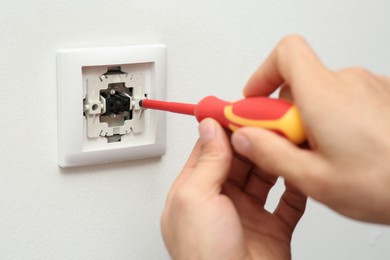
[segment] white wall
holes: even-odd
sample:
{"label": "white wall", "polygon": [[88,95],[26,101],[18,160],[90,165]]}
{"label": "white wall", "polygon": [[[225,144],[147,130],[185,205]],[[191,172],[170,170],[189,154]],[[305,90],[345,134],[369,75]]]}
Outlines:
{"label": "white wall", "polygon": [[[195,102],[205,95],[214,94],[227,99],[238,99],[247,79],[281,37],[293,32],[302,34],[308,39],[327,65],[333,68],[355,65],[365,66],[378,73],[389,73],[390,63],[390,2],[385,0],[359,1],[354,0],[302,1],[279,0],[217,1],[202,0],[194,1],[185,0],[157,1],[140,0],[82,1],[58,0],[12,1],[0,0],[0,72],[1,78],[0,111],[0,259],[168,259],[160,236],[159,221],[167,191],[179,171],[197,136],[196,123],[193,119],[174,115],[168,115],[168,152],[163,158],[65,170],[57,168],[56,119],[56,51],[60,48],[125,45],[151,43],[165,43],[168,47],[168,99]],[[294,237],[293,252],[294,259],[388,259],[390,252],[390,228],[358,223],[341,217],[311,201]]]}

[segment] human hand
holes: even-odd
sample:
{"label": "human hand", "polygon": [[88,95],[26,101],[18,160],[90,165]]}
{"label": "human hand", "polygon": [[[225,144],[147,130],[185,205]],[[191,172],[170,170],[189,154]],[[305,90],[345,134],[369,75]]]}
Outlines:
{"label": "human hand", "polygon": [[307,198],[288,184],[276,210],[272,213],[265,210],[264,205],[269,191],[275,183],[277,178],[259,170],[249,161],[240,159],[233,155],[226,135],[222,128],[212,119],[204,119],[199,126],[200,138],[180,175],[177,178],[168,195],[165,208],[161,222],[162,233],[167,247],[173,259],[290,259],[290,242],[293,231],[304,211]]}
{"label": "human hand", "polygon": [[283,86],[282,95],[291,98],[299,110],[311,150],[303,149],[292,144],[272,132],[260,129],[242,128],[232,135],[232,142],[237,152],[253,161],[259,168],[276,176],[282,176],[301,191],[342,214],[360,220],[390,224],[390,131],[390,79],[382,76],[375,75],[363,69],[357,68],[350,68],[338,71],[331,71],[324,67],[303,39],[296,36],[289,36],[280,43],[250,79],[244,91],[245,96],[267,96],[279,87]]}

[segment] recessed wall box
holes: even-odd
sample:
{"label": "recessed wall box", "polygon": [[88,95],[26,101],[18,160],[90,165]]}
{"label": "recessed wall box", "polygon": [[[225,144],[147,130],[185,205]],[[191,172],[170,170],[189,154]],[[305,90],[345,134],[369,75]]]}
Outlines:
{"label": "recessed wall box", "polygon": [[166,99],[166,49],[164,45],[145,45],[143,46],[134,46],[59,50],[57,56],[58,90],[58,163],[60,167],[68,167],[98,164],[119,161],[160,156],[165,153],[166,139],[166,123],[165,114],[155,111],[143,110],[139,105],[139,101],[148,97],[155,99]]}

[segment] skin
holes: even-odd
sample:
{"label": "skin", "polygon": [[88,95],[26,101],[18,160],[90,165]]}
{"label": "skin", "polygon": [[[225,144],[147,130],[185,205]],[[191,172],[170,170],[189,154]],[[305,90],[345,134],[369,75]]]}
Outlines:
{"label": "skin", "polygon": [[390,78],[376,75],[362,68],[349,68],[338,71],[331,71],[323,65],[305,41],[300,36],[291,36],[283,39],[249,81],[244,91],[245,96],[267,95],[283,84],[282,96],[292,100],[299,110],[307,137],[310,149],[303,149],[269,131],[258,129],[242,128],[232,135],[232,142],[237,152],[253,161],[258,167],[275,176],[281,176],[305,194],[328,206],[332,209],[346,216],[359,220],[378,223],[390,224],[390,144]]}
{"label": "skin", "polygon": [[277,177],[270,175],[254,166],[251,162],[243,158],[233,155],[228,138],[222,128],[213,119],[206,119],[201,122],[199,130],[200,138],[187,162],[168,195],[161,223],[162,231],[165,243],[173,259],[290,259],[290,243],[293,230],[304,212],[307,198],[289,184],[280,200],[277,209],[272,213],[265,210],[264,205],[270,188],[275,184]]}
{"label": "skin", "polygon": [[[290,244],[293,231],[304,211],[307,195],[344,215],[355,219],[378,223],[390,224],[390,137],[390,79],[359,68],[350,68],[338,71],[329,70],[319,60],[303,38],[296,36],[289,36],[282,40],[250,79],[244,91],[245,96],[267,96],[282,85],[281,97],[292,100],[299,110],[307,138],[307,146],[296,146],[278,135],[266,130],[246,127],[237,130],[231,137],[232,150],[228,137],[218,124],[211,119],[202,120],[199,129],[200,137],[191,155],[168,195],[161,223],[163,238],[173,259],[290,259]],[[269,190],[280,175],[288,182],[276,210],[272,213],[265,210],[264,206]]]}

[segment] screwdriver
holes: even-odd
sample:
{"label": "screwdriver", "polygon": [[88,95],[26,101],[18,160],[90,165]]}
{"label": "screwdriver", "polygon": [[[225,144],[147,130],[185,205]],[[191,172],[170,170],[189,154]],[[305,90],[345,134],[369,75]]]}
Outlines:
{"label": "screwdriver", "polygon": [[292,103],[286,100],[263,97],[251,97],[232,102],[225,101],[213,96],[207,96],[196,104],[191,104],[175,102],[170,102],[148,99],[140,100],[139,105],[144,108],[166,111],[195,116],[199,122],[206,118],[212,118],[221,124],[223,127],[234,131],[243,126],[258,127],[270,130],[288,139],[293,143],[298,144],[302,143],[305,139],[302,123],[297,108]]}

